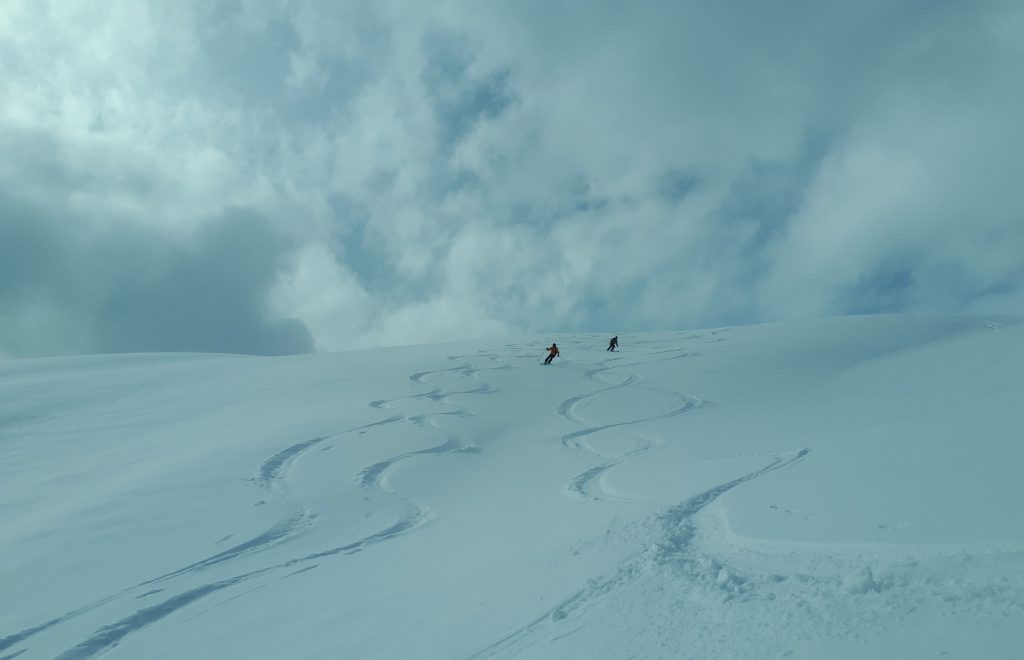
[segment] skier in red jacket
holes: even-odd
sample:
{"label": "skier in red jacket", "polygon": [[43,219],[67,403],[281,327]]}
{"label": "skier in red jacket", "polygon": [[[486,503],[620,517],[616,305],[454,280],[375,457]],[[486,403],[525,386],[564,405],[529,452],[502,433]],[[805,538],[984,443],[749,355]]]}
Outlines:
{"label": "skier in red jacket", "polygon": [[551,347],[548,348],[549,354],[544,361],[545,366],[546,365],[550,364],[553,359],[559,355],[559,351],[556,344],[553,342]]}

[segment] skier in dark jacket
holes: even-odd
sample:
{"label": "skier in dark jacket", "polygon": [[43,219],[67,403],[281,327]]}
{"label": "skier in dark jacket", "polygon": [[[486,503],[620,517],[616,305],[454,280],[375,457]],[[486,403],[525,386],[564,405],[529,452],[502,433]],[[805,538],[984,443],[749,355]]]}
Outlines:
{"label": "skier in dark jacket", "polygon": [[607,351],[615,351],[618,345],[618,339],[616,335],[610,341],[608,346]]}
{"label": "skier in dark jacket", "polygon": [[548,348],[549,354],[544,361],[544,364],[547,365],[551,363],[553,359],[559,355],[559,351],[556,344],[553,342],[552,346]]}

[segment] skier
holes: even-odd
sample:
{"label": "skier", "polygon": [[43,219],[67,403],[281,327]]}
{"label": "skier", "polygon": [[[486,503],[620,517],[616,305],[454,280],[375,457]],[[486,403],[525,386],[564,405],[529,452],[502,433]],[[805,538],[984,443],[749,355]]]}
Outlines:
{"label": "skier", "polygon": [[546,365],[550,364],[555,357],[559,356],[559,351],[556,344],[553,342],[552,346],[548,348],[549,354],[544,361],[545,366]]}
{"label": "skier", "polygon": [[610,341],[608,346],[607,351],[615,351],[618,345],[618,339],[616,335]]}

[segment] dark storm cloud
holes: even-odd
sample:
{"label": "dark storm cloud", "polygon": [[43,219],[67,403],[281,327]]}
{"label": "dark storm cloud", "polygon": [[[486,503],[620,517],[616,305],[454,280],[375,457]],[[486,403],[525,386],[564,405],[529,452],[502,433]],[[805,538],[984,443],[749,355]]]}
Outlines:
{"label": "dark storm cloud", "polygon": [[74,283],[73,270],[74,241],[67,236],[56,232],[52,224],[31,206],[17,201],[0,193],[0,310],[10,314],[21,305],[36,298],[54,296],[67,283]]}
{"label": "dark storm cloud", "polygon": [[[97,255],[126,265],[109,275],[122,283],[105,287],[101,298],[96,301],[96,346],[98,351],[184,351],[229,352],[271,355],[307,352],[313,349],[312,339],[302,322],[294,319],[267,320],[264,300],[288,251],[288,245],[265,219],[248,210],[232,209],[205,224],[195,240],[162,254],[153,247],[152,240],[141,237],[133,247],[130,243],[109,245]],[[134,251],[133,258],[124,259],[125,249]],[[146,260],[138,257],[148,251]]]}
{"label": "dark storm cloud", "polygon": [[[68,222],[66,217],[19,202],[5,192],[0,193],[0,316],[5,330],[0,335],[0,344],[15,355],[44,355],[74,350],[80,352],[136,352],[171,351],[285,354],[311,351],[314,345],[304,325],[298,320],[267,320],[264,299],[289,248],[263,217],[243,210],[231,210],[209,221],[195,237],[178,240],[147,229],[123,224],[89,230],[84,219]],[[11,335],[11,328],[32,332]]]}

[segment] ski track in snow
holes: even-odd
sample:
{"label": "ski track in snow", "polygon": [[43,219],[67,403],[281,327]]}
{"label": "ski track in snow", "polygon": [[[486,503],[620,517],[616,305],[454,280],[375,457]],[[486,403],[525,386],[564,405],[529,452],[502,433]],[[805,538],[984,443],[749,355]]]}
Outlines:
{"label": "ski track in snow", "polygon": [[[373,427],[400,421],[401,417],[393,416],[383,420],[347,430],[331,436],[317,437],[291,446],[272,456],[262,463],[253,481],[263,489],[284,501],[288,507],[286,514],[267,530],[235,546],[170,572],[126,588],[46,622],[0,639],[0,652],[51,628],[128,596],[138,599],[164,592],[166,588],[148,590],[140,594],[133,593],[143,588],[170,581],[176,578],[229,561],[243,555],[254,553],[292,538],[313,523],[315,516],[299,503],[294,501],[284,485],[284,479],[293,461],[314,446],[329,438],[365,430]],[[193,589],[170,598],[157,605],[141,609],[134,615],[98,630],[91,638],[59,656],[63,658],[88,658],[114,645],[123,637],[210,593],[264,573],[278,567],[271,567]]]}
{"label": "ski track in snow", "polygon": [[[552,627],[641,575],[651,563],[662,562],[667,555],[686,555],[694,532],[692,517],[731,489],[773,471],[788,467],[808,455],[810,450],[802,449],[794,453],[773,456],[773,461],[765,467],[705,491],[669,508],[655,519],[656,536],[659,540],[647,549],[639,551],[621,563],[607,575],[595,580],[589,580],[587,585],[542,614],[497,642],[470,656],[469,660],[488,657],[505,652],[515,655],[518,647],[537,641],[536,635],[545,625]],[[597,481],[601,475],[631,459],[654,450],[662,444],[638,437],[638,447],[572,478],[566,488],[572,493],[587,499],[605,501],[623,501],[603,491]],[[694,395],[668,392],[681,400],[681,405],[663,414],[584,428],[561,436],[561,444],[569,449],[584,450],[598,456],[604,456],[587,442],[587,436],[607,429],[625,427],[679,415],[699,408],[704,400]],[[627,387],[635,386],[642,379],[631,373],[625,379],[602,388],[565,399],[555,408],[558,415],[576,424],[587,425],[586,421],[575,410],[581,402]],[[597,368],[583,374],[589,380],[600,381],[599,375],[617,368],[641,365],[650,361],[617,365],[611,364],[621,358],[616,357],[598,364]],[[661,361],[686,357],[692,355],[679,347],[662,349],[647,352],[647,356],[676,352],[674,357],[651,361]],[[552,634],[564,638],[580,628],[566,631],[548,630]],[[691,336],[687,339],[698,339],[701,335]]]}
{"label": "ski track in snow", "polygon": [[[594,448],[589,441],[589,437],[601,431],[631,426],[676,416],[697,409],[703,405],[703,400],[697,396],[660,390],[649,390],[667,393],[679,399],[680,405],[668,412],[657,415],[594,426],[587,426],[588,422],[576,412],[577,406],[584,402],[627,387],[635,386],[642,380],[640,376],[630,373],[624,380],[593,391],[567,398],[556,407],[557,415],[586,428],[563,435],[560,440],[562,445],[569,449],[585,451],[603,459],[609,458],[606,454]],[[600,484],[601,478],[618,466],[656,449],[664,443],[640,436],[629,436],[638,443],[635,449],[616,456],[571,478],[565,489],[573,495],[586,499],[613,502],[629,501],[621,497],[610,494]],[[623,358],[616,356],[599,363],[597,367],[585,373],[584,378],[602,383],[600,375],[613,370],[655,362],[659,362],[693,356],[686,349],[676,346],[671,348],[651,351],[645,355],[659,355],[665,353],[675,353],[674,357],[623,364],[612,364]]]}
{"label": "ski track in snow", "polygon": [[[58,656],[59,660],[79,660],[96,656],[119,644],[123,639],[210,595],[258,577],[331,556],[355,554],[372,545],[411,531],[429,519],[430,508],[386,487],[383,482],[387,472],[397,463],[420,456],[479,451],[475,446],[450,432],[442,444],[421,450],[403,453],[366,467],[359,473],[357,481],[362,488],[375,488],[389,496],[401,498],[403,505],[398,520],[386,528],[344,545],[312,553],[287,561],[189,589],[100,628],[87,638]],[[326,440],[350,433],[363,432],[373,427],[404,421],[417,425],[427,423],[441,431],[435,419],[443,415],[468,416],[473,414],[459,408],[455,410],[414,416],[393,415],[383,420],[331,435],[318,437],[292,445],[268,458],[261,465],[253,482],[287,504],[288,512],[268,530],[228,549],[161,576],[142,582],[42,624],[0,639],[1,652],[41,632],[129,595],[137,599],[160,593],[167,589],[151,589],[141,594],[132,594],[144,587],[169,581],[281,543],[296,536],[314,523],[316,516],[292,497],[285,484],[286,473],[297,458]],[[368,406],[375,409],[390,409],[405,399],[424,399],[451,406],[451,398],[458,395],[491,394],[498,391],[485,382],[473,389],[456,391],[438,389],[398,399],[371,401]],[[409,375],[410,382],[423,385],[431,375],[453,373],[472,378],[482,371],[512,369],[512,365],[478,368],[463,364],[452,368],[420,372]],[[482,355],[478,356],[449,356],[449,360],[457,361],[479,356],[501,363],[501,356]],[[316,568],[318,563],[287,573],[288,577]],[[29,649],[22,649],[10,657],[16,657]]]}
{"label": "ski track in snow", "polygon": [[[452,403],[452,397],[463,395],[481,395],[498,393],[498,389],[483,381],[478,387],[467,390],[451,391],[441,388],[396,399],[372,401],[369,405],[374,408],[392,408],[404,400],[426,399],[436,403],[454,407],[454,410],[406,416],[400,418],[418,426],[428,424],[439,431],[444,432],[438,424],[437,419],[444,416],[468,417],[474,414]],[[395,464],[418,456],[439,455],[460,452],[468,452],[479,451],[476,446],[453,433],[445,433],[446,437],[444,443],[428,448],[399,454],[367,466],[359,472],[357,480],[360,486],[383,488],[382,481],[387,473]],[[496,367],[475,368],[468,364],[463,364],[447,369],[432,370],[414,373],[408,377],[409,381],[418,384],[427,384],[427,377],[452,373],[469,378],[475,378],[477,374],[484,371],[513,369],[511,365],[504,364]],[[457,361],[475,357],[485,357],[492,360],[501,360],[499,356],[485,355],[475,356],[448,356],[448,360]],[[389,494],[397,494],[385,489]]]}
{"label": "ski track in snow", "polygon": [[788,467],[801,460],[810,453],[806,448],[792,453],[777,456],[774,461],[764,467],[700,493],[668,509],[653,520],[656,541],[647,548],[633,554],[604,576],[592,580],[556,605],[493,644],[470,656],[467,660],[487,658],[502,654],[510,658],[547,635],[563,637],[576,631],[560,631],[568,618],[577,616],[620,588],[638,579],[656,566],[688,555],[695,533],[692,517],[730,490],[771,472]]}

